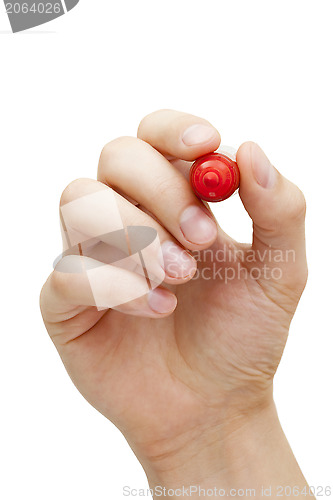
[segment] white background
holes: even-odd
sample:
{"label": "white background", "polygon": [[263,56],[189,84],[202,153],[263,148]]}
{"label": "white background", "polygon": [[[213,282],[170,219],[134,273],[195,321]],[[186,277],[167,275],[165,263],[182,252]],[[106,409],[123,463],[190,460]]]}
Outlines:
{"label": "white background", "polygon": [[[71,383],[43,326],[38,307],[39,290],[61,248],[58,219],[58,199],[65,185],[77,177],[94,177],[100,151],[104,144],[118,135],[134,135],[140,118],[155,109],[167,107],[186,111],[206,117],[220,130],[223,143],[238,147],[244,140],[254,140],[261,145],[281,172],[301,187],[308,201],[307,232],[309,281],[291,328],[291,335],[275,382],[275,398],[284,429],[308,482],[313,486],[333,484],[332,329],[332,131],[333,102],[332,53],[332,1],[275,1],[172,0],[166,1],[83,0],[67,15],[29,32],[12,35],[3,7],[0,17],[1,70],[0,89],[0,139],[2,252],[1,347],[1,468],[0,497],[7,500],[122,499],[122,486],[146,487],[145,476],[124,439],[113,425],[88,405]],[[251,226],[237,196],[214,207],[222,226],[234,236],[244,240],[250,240]]]}

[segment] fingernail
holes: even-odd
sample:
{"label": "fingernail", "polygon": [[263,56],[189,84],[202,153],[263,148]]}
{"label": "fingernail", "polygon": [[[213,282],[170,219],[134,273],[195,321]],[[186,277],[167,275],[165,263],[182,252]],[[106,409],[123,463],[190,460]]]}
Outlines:
{"label": "fingernail", "polygon": [[195,124],[186,129],[184,133],[182,138],[183,142],[186,146],[192,146],[197,145],[211,141],[217,134],[217,132],[212,126],[200,124]]}
{"label": "fingernail", "polygon": [[151,309],[156,312],[162,314],[168,313],[173,311],[176,307],[177,301],[176,297],[170,292],[165,289],[157,288],[150,291],[148,295],[148,303]]}
{"label": "fingernail", "polygon": [[256,146],[252,151],[252,164],[255,177],[259,185],[265,188],[272,188],[275,183],[277,175],[276,171],[265,154],[259,146]]}
{"label": "fingernail", "polygon": [[196,206],[191,206],[186,208],[182,214],[180,220],[180,228],[186,240],[192,243],[197,244],[203,244],[213,240],[217,233],[217,228],[215,222],[202,210]]}
{"label": "fingernail", "polygon": [[169,241],[162,243],[162,252],[164,263],[164,270],[167,275],[171,277],[178,278],[184,278],[195,274],[196,268],[196,262],[194,258],[187,252],[174,243]]}

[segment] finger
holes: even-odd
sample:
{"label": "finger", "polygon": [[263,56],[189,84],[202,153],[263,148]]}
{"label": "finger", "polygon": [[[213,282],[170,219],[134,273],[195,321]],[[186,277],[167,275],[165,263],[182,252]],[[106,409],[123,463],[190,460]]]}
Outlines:
{"label": "finger", "polygon": [[126,194],[137,201],[149,211],[184,247],[192,250],[206,248],[213,243],[217,235],[217,227],[208,210],[193,192],[188,182],[181,173],[150,145],[139,139],[128,137],[123,137],[109,143],[103,150],[100,159],[98,173],[98,180]]}
{"label": "finger", "polygon": [[155,281],[179,284],[187,281],[194,276],[196,269],[196,261],[190,254],[177,244],[176,240],[155,220],[147,214],[136,207],[106,185],[90,179],[78,179],[67,186],[61,197],[60,210],[66,254],[76,254],[95,259],[106,264],[112,264],[124,267],[133,272],[137,272],[137,265],[145,264],[145,270],[150,278]]}
{"label": "finger", "polygon": [[207,121],[201,118],[185,113],[172,110],[160,110],[147,115],[141,122],[138,129],[138,137],[148,143],[163,154],[169,156],[186,160],[193,160],[205,154],[216,150],[219,146],[221,139],[218,131]]}
{"label": "finger", "polygon": [[168,316],[173,312],[177,304],[177,300],[173,293],[167,289],[155,286],[150,286],[145,277],[121,268],[101,263],[92,258],[72,255],[65,257],[57,264],[56,268],[49,277],[43,288],[41,300],[43,315],[47,320],[48,314],[48,309],[52,308],[53,314],[71,310],[78,306],[92,307],[98,310],[113,309],[128,314],[144,317],[156,318]]}
{"label": "finger", "polygon": [[169,159],[169,161],[185,178],[189,183],[190,181],[190,170],[193,163],[188,161],[176,158],[174,159]]}
{"label": "finger", "polygon": [[248,141],[240,147],[237,154],[237,161],[240,171],[240,196],[245,207],[253,221],[253,243],[252,248],[255,252],[256,263],[261,262],[271,269],[275,267],[283,271],[283,277],[279,281],[293,284],[300,289],[304,288],[307,274],[305,243],[305,214],[306,208],[304,196],[298,187],[281,175],[272,165],[264,153],[257,144]]}

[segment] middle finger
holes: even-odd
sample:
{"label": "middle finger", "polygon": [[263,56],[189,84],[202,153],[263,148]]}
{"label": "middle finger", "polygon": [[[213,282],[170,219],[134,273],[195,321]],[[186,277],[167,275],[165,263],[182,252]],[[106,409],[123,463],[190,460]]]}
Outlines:
{"label": "middle finger", "polygon": [[151,146],[142,140],[130,137],[122,137],[111,142],[103,149],[100,159],[98,171],[98,180],[128,196],[138,202],[157,218],[160,223],[186,248],[193,250],[207,248],[213,243],[217,235],[217,227],[209,212],[202,202],[196,197],[191,188],[189,183],[179,171],[163,156]]}

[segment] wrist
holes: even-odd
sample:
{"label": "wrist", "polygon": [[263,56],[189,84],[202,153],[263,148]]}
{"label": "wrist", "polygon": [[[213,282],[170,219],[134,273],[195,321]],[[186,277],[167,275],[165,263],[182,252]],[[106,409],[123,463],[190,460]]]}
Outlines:
{"label": "wrist", "polygon": [[177,452],[173,451],[171,455],[165,454],[156,457],[144,465],[150,484],[155,485],[167,485],[174,486],[198,484],[206,484],[209,477],[212,481],[216,478],[223,479],[227,475],[229,480],[232,476],[244,468],[243,463],[246,459],[250,459],[250,455],[255,452],[259,442],[268,439],[268,434],[275,433],[279,423],[273,401],[267,407],[249,415],[237,415],[211,426],[192,436],[185,445],[181,446]]}
{"label": "wrist", "polygon": [[239,496],[236,494],[230,494],[231,490],[246,489],[255,490],[255,497],[262,497],[262,487],[272,487],[271,497],[274,498],[275,487],[282,485],[293,487],[305,487],[306,483],[286,439],[280,424],[274,402],[249,415],[240,415],[230,418],[229,422],[217,425],[206,430],[171,455],[161,455],[153,461],[143,463],[151,489],[159,492],[155,497],[168,498],[185,498],[189,496],[194,499],[210,496],[215,499],[224,496]]}

